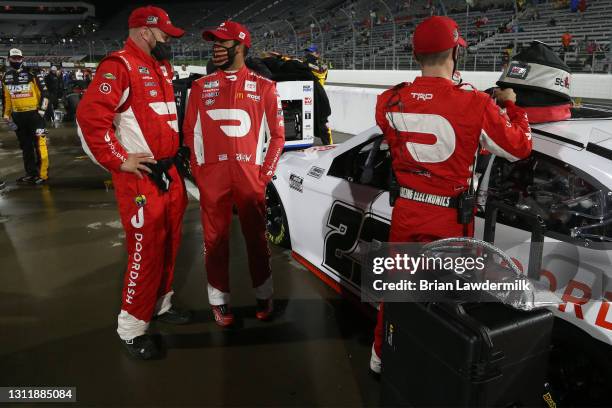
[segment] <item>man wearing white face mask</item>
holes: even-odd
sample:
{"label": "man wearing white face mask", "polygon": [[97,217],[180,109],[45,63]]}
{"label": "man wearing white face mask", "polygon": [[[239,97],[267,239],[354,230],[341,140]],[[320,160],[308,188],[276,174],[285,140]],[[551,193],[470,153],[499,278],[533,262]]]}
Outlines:
{"label": "man wearing white face mask", "polygon": [[190,321],[189,315],[175,310],[170,304],[175,261],[180,241],[182,219],[187,201],[184,184],[175,164],[179,143],[178,125],[172,82],[172,68],[168,60],[171,56],[170,38],[183,36],[184,31],[172,25],[166,12],[156,7],[148,6],[135,9],[129,17],[129,37],[123,49],[110,55],[101,62],[95,76],[77,110],[78,131],[85,151],[95,162],[111,172],[122,223],[126,232],[126,241],[129,259],[125,275],[121,311],[118,317],[118,334],[128,352],[137,359],[150,359],[159,356],[159,350],[146,331],[152,317],[167,323],[182,324]]}

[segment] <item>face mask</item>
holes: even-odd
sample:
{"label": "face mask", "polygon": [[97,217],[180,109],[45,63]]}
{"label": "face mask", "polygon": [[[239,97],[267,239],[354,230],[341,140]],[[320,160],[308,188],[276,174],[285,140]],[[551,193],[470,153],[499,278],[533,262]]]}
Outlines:
{"label": "face mask", "polygon": [[149,29],[153,35],[156,42],[151,50],[151,54],[156,60],[161,61],[167,60],[171,59],[172,55],[172,50],[170,45],[164,42],[157,40],[154,35],[152,31]]}
{"label": "face mask", "polygon": [[236,44],[231,47],[226,47],[216,44],[213,47],[213,63],[218,69],[225,70],[231,66],[234,62],[236,55],[236,46],[239,44]]}
{"label": "face mask", "polygon": [[22,67],[23,61],[18,61],[20,62],[14,61],[9,61],[10,65],[13,69],[18,70]]}

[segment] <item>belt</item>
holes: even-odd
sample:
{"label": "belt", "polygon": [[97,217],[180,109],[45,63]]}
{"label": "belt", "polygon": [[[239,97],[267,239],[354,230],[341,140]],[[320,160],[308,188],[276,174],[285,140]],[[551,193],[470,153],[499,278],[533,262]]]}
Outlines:
{"label": "belt", "polygon": [[399,197],[413,201],[435,205],[440,207],[449,208],[458,208],[458,203],[459,201],[457,197],[453,197],[437,195],[419,192],[415,190],[405,187],[400,187],[399,193]]}

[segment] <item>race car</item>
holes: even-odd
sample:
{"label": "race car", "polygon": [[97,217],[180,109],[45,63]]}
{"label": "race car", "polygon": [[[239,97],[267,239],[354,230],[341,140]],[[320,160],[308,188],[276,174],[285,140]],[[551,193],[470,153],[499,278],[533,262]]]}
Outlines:
{"label": "race car", "polygon": [[[529,275],[545,283],[562,298],[563,303],[551,308],[556,316],[554,346],[550,377],[565,402],[585,403],[590,397],[594,402],[607,397],[607,388],[612,382],[612,314],[608,302],[612,297],[612,112],[586,108],[573,110],[573,119],[532,126],[533,152],[529,158],[512,163],[497,157],[479,156],[478,211],[475,236],[496,243],[511,243],[504,248]],[[388,147],[379,128],[374,127],[338,145],[314,147],[302,151],[285,153],[280,160],[276,174],[267,191],[269,241],[291,249],[293,257],[338,292],[360,298],[365,244],[376,241],[385,242],[388,238],[392,208],[389,202],[389,190],[391,163]],[[540,254],[524,249],[533,240],[546,242]]]}

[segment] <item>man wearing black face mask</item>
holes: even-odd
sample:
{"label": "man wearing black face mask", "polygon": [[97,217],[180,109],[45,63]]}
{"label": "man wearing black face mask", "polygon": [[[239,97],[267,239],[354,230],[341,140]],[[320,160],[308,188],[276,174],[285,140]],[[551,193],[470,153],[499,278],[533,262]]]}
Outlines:
{"label": "man wearing black face mask", "polygon": [[236,205],[240,222],[247,247],[249,270],[256,300],[256,318],[267,321],[273,317],[273,281],[269,262],[270,255],[265,234],[265,191],[274,174],[284,143],[284,118],[281,101],[276,90],[276,83],[250,70],[244,63],[251,44],[251,36],[245,26],[233,21],[225,21],[213,30],[204,31],[203,38],[213,42],[213,63],[220,69],[195,81],[192,86],[183,127],[185,143],[192,151],[191,157],[192,171],[200,192],[200,201],[206,253],[207,290],[214,318],[218,326],[227,327],[235,322],[230,306],[229,265],[229,245],[232,205]]}
{"label": "man wearing black face mask", "polygon": [[14,48],[9,51],[8,60],[11,68],[7,71],[2,81],[3,113],[3,118],[16,132],[23,154],[23,158],[26,175],[16,180],[20,184],[42,184],[48,180],[48,156],[46,140],[45,123],[43,117],[48,105],[47,90],[44,80],[41,75],[36,75],[23,65],[23,56],[21,50]]}
{"label": "man wearing black face mask", "polygon": [[110,55],[101,62],[95,76],[77,110],[78,132],[85,151],[95,162],[111,172],[120,214],[125,231],[128,259],[117,331],[127,351],[137,359],[150,359],[159,356],[159,349],[146,332],[152,318],[168,323],[180,324],[190,322],[189,314],[176,311],[171,305],[172,285],[175,261],[180,241],[182,220],[187,201],[184,184],[175,164],[179,145],[177,113],[172,82],[172,67],[168,60],[171,56],[170,37],[181,37],[185,31],[172,25],[166,12],[156,7],[148,6],[135,9],[129,17],[129,37],[123,49]]}

